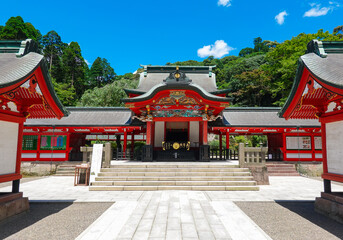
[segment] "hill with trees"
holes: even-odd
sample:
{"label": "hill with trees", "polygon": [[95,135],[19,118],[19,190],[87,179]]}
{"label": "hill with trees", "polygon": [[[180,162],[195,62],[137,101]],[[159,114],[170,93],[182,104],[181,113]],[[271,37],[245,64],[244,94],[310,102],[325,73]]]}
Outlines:
{"label": "hill with trees", "polygon": [[[232,98],[232,106],[282,106],[287,98],[291,89],[296,72],[297,62],[301,55],[305,54],[307,43],[313,39],[325,41],[343,41],[343,26],[337,26],[332,33],[320,29],[317,33],[309,34],[302,33],[289,40],[279,43],[258,37],[253,39],[251,47],[247,46],[241,50],[237,56],[227,56],[220,59],[209,57],[201,61],[190,60],[165,64],[170,65],[178,65],[205,66],[216,65],[215,71],[217,79],[217,85],[219,89],[230,89],[228,96]],[[80,45],[74,41],[68,44],[63,42],[59,34],[53,30],[44,35],[30,23],[24,21],[21,17],[17,16],[9,19],[4,26],[0,26],[0,40],[6,39],[21,40],[30,38],[38,42],[40,48],[49,65],[49,69],[56,92],[64,106],[122,106],[120,99],[125,97],[124,88],[135,88],[138,83],[139,75],[130,73],[118,76],[106,58],[97,57],[90,69],[82,55]],[[143,69],[138,69],[138,74]]]}

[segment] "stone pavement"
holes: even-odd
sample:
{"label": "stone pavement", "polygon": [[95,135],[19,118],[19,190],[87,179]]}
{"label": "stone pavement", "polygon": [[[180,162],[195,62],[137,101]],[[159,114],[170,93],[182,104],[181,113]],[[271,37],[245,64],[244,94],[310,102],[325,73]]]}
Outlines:
{"label": "stone pavement", "polygon": [[[232,201],[263,201],[286,200],[313,200],[318,197],[323,189],[323,185],[321,181],[300,177],[270,177],[270,185],[260,186],[260,191],[246,192],[240,191],[234,192],[210,191],[112,191],[90,192],[87,187],[81,186],[73,187],[73,177],[56,177],[52,176],[21,184],[21,191],[32,201],[62,201],[85,202],[116,202],[106,211],[77,238],[80,239],[174,239],[240,239],[270,239],[249,217],[235,205]],[[343,186],[332,184],[333,191],[343,191]],[[11,187],[0,188],[0,192],[10,191]]]}

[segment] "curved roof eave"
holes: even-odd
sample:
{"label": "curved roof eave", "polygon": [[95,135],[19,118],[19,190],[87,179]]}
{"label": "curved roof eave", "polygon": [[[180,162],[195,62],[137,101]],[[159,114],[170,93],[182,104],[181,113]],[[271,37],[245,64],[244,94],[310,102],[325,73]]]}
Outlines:
{"label": "curved roof eave", "polygon": [[208,92],[198,85],[193,83],[187,84],[168,84],[163,83],[156,85],[147,92],[139,96],[131,98],[122,99],[121,101],[124,102],[135,102],[144,101],[152,98],[157,92],[165,90],[192,90],[196,92],[206,99],[214,101],[227,102],[231,101],[230,100],[229,98],[221,97],[212,94]]}

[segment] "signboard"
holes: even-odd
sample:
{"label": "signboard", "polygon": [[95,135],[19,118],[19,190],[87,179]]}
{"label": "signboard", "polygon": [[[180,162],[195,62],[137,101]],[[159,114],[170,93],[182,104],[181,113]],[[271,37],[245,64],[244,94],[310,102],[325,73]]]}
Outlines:
{"label": "signboard", "polygon": [[[3,121],[0,120],[0,175],[11,174],[15,173],[16,168],[17,152],[18,139],[19,125],[18,123],[15,123]],[[1,183],[1,178],[0,181]]]}
{"label": "signboard", "polygon": [[309,136],[298,137],[296,136],[289,136],[287,137],[286,138],[286,146],[287,150],[311,150],[311,137]]}
{"label": "signboard", "polygon": [[95,181],[95,178],[98,174],[100,172],[102,160],[103,146],[103,144],[93,144],[93,148],[91,164],[91,173],[90,182]]}
{"label": "signboard", "polygon": [[66,135],[42,135],[41,138],[40,149],[43,150],[64,150],[66,149],[66,145],[67,137]]}

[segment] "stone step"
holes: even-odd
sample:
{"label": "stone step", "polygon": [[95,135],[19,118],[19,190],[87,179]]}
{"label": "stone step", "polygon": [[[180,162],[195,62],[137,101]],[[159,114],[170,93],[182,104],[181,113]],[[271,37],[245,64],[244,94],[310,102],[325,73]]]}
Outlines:
{"label": "stone step", "polygon": [[297,172],[295,173],[268,173],[269,176],[299,176],[301,175]]}
{"label": "stone step", "polygon": [[154,177],[132,177],[122,176],[119,176],[115,177],[96,177],[95,180],[98,181],[246,181],[253,180],[253,176],[227,176],[229,177],[223,176],[218,176],[220,177],[212,176],[203,176],[183,177],[162,177],[158,176]]}
{"label": "stone step", "polygon": [[268,170],[268,173],[296,173],[298,172],[293,169],[293,170],[282,169],[284,170]]}
{"label": "stone step", "polygon": [[251,176],[250,172],[100,172],[98,175],[99,177],[104,176],[161,176],[159,177],[166,176]]}
{"label": "stone step", "polygon": [[110,168],[236,168],[240,167],[238,165],[224,164],[202,165],[204,164],[177,164],[173,165],[165,164],[115,164],[110,166],[112,167]]}
{"label": "stone step", "polygon": [[287,166],[288,167],[267,167],[268,171],[269,169],[272,170],[285,170],[283,169],[290,170],[296,170],[295,167],[291,167]]}
{"label": "stone step", "polygon": [[55,176],[73,176],[76,174],[73,172],[71,173],[57,173],[53,175]]}
{"label": "stone step", "polygon": [[258,191],[260,187],[256,186],[90,186],[89,189],[91,191],[147,191],[168,190],[184,190],[205,191]]}
{"label": "stone step", "polygon": [[103,168],[102,167],[101,172],[246,172],[250,170],[247,168]]}
{"label": "stone step", "polygon": [[253,181],[97,181],[91,183],[91,186],[255,186],[257,182]]}

